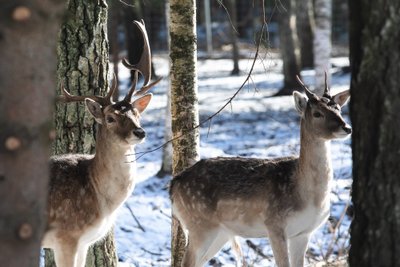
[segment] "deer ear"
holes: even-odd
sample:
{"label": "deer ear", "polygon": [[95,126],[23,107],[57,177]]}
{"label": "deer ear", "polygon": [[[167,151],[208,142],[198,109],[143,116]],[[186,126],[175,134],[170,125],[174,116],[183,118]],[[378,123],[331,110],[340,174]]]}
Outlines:
{"label": "deer ear", "polygon": [[349,90],[345,90],[345,91],[339,93],[334,96],[333,97],[334,102],[341,106],[345,105],[347,102],[350,96],[350,94]]}
{"label": "deer ear", "polygon": [[147,94],[135,100],[132,104],[134,108],[135,108],[141,113],[145,110],[149,103],[152,98],[153,95],[151,94]]}
{"label": "deer ear", "polygon": [[307,97],[304,95],[294,90],[293,95],[296,109],[301,116],[303,116],[307,105]]}
{"label": "deer ear", "polygon": [[101,110],[102,106],[100,104],[93,100],[88,98],[85,99],[85,104],[89,111],[97,122],[100,124],[102,124],[103,115],[102,108]]}

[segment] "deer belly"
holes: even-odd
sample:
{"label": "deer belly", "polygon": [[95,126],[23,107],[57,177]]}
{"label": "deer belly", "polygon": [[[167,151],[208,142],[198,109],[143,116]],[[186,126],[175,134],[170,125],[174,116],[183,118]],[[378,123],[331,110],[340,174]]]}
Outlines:
{"label": "deer belly", "polygon": [[240,199],[235,200],[223,200],[218,203],[217,212],[217,216],[221,225],[234,235],[236,235],[247,238],[267,237],[267,228],[265,223],[266,219],[265,210],[265,205],[259,204],[252,202],[248,201],[243,201]]}
{"label": "deer belly", "polygon": [[267,229],[265,224],[263,220],[258,220],[246,221],[237,220],[233,221],[226,221],[222,223],[223,227],[234,236],[240,236],[244,238],[256,238],[267,237]]}
{"label": "deer belly", "polygon": [[79,241],[80,243],[85,244],[92,244],[106,235],[112,226],[114,221],[114,216],[110,216],[99,220],[99,221],[94,224],[88,227],[83,233]]}
{"label": "deer belly", "polygon": [[303,210],[295,213],[288,218],[287,223],[286,229],[286,233],[289,238],[304,234],[309,234],[315,230],[323,223],[326,221],[329,215],[329,205],[328,205],[322,209],[319,209],[314,206],[310,205]]}

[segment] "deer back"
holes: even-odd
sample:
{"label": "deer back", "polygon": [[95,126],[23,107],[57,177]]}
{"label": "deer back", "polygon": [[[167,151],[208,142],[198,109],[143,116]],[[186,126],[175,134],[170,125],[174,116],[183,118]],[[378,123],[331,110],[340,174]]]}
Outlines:
{"label": "deer back", "polygon": [[[250,212],[253,208],[258,207],[253,212],[260,212],[260,209],[265,212],[276,215],[300,208],[301,204],[298,200],[297,190],[297,183],[295,175],[298,163],[297,158],[291,157],[280,158],[272,160],[249,158],[232,158],[219,157],[210,159],[204,159],[198,162],[175,177],[171,182],[170,193],[173,204],[181,207],[186,210],[189,217],[196,213],[200,216],[208,217],[212,214],[220,214],[225,212],[224,203],[236,202],[240,202],[242,207],[248,206],[243,203],[248,203],[249,209],[245,212]],[[229,210],[232,217],[236,216],[235,210]]]}

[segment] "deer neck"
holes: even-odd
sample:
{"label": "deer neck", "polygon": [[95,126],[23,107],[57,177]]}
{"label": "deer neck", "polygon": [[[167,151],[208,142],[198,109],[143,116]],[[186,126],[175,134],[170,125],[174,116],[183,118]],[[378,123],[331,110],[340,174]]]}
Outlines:
{"label": "deer neck", "polygon": [[93,161],[92,167],[90,171],[92,180],[97,193],[98,200],[103,211],[107,214],[111,213],[117,209],[132,193],[134,186],[135,169],[134,149],[134,145],[122,144],[120,139],[118,141],[116,136],[109,134],[100,124],[97,131],[96,152]]}
{"label": "deer neck", "polygon": [[313,201],[315,206],[320,207],[328,205],[329,201],[330,183],[332,179],[333,175],[330,156],[330,141],[310,135],[305,126],[305,124],[302,120],[301,127],[301,131],[300,152],[298,174],[301,194],[306,201]]}

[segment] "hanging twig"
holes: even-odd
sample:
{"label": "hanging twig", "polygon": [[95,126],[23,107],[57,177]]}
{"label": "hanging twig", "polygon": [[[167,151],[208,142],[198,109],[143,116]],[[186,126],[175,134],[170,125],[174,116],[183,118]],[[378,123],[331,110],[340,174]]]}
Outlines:
{"label": "hanging twig", "polygon": [[201,127],[206,123],[211,121],[215,117],[223,111],[228,105],[232,106],[232,102],[250,80],[256,63],[259,56],[260,50],[261,45],[263,40],[263,33],[267,26],[266,19],[266,15],[264,5],[264,0],[262,0],[263,10],[262,9],[263,15],[263,23],[260,31],[261,33],[257,41],[256,50],[252,62],[250,69],[244,81],[234,94],[233,94],[221,108],[213,114],[188,131],[174,137],[153,149],[141,152],[137,152],[134,154],[127,154],[128,157],[134,155],[138,156],[135,160],[126,162],[128,163],[133,162],[139,159],[147,154],[154,152],[158,150],[172,142],[181,138],[187,134]]}
{"label": "hanging twig", "polygon": [[126,201],[124,205],[127,207],[131,214],[138,226],[138,228],[144,232],[146,232],[146,231],[139,221],[134,214],[131,208],[127,202]]}
{"label": "hanging twig", "polygon": [[[261,43],[261,37],[256,48],[256,50],[251,67],[248,74],[246,78],[242,84],[237,90],[219,110],[195,126],[189,131],[175,137],[158,146],[153,149],[142,152],[138,152],[134,154],[136,155],[140,155],[134,160],[137,160],[145,155],[158,150],[162,148],[164,146],[174,141],[179,139],[195,129],[197,129],[206,123],[210,121],[224,110],[227,106],[232,104],[233,101],[243,88],[250,79],[251,76],[256,62],[258,57]],[[265,27],[264,23],[260,31],[264,31]]]}

